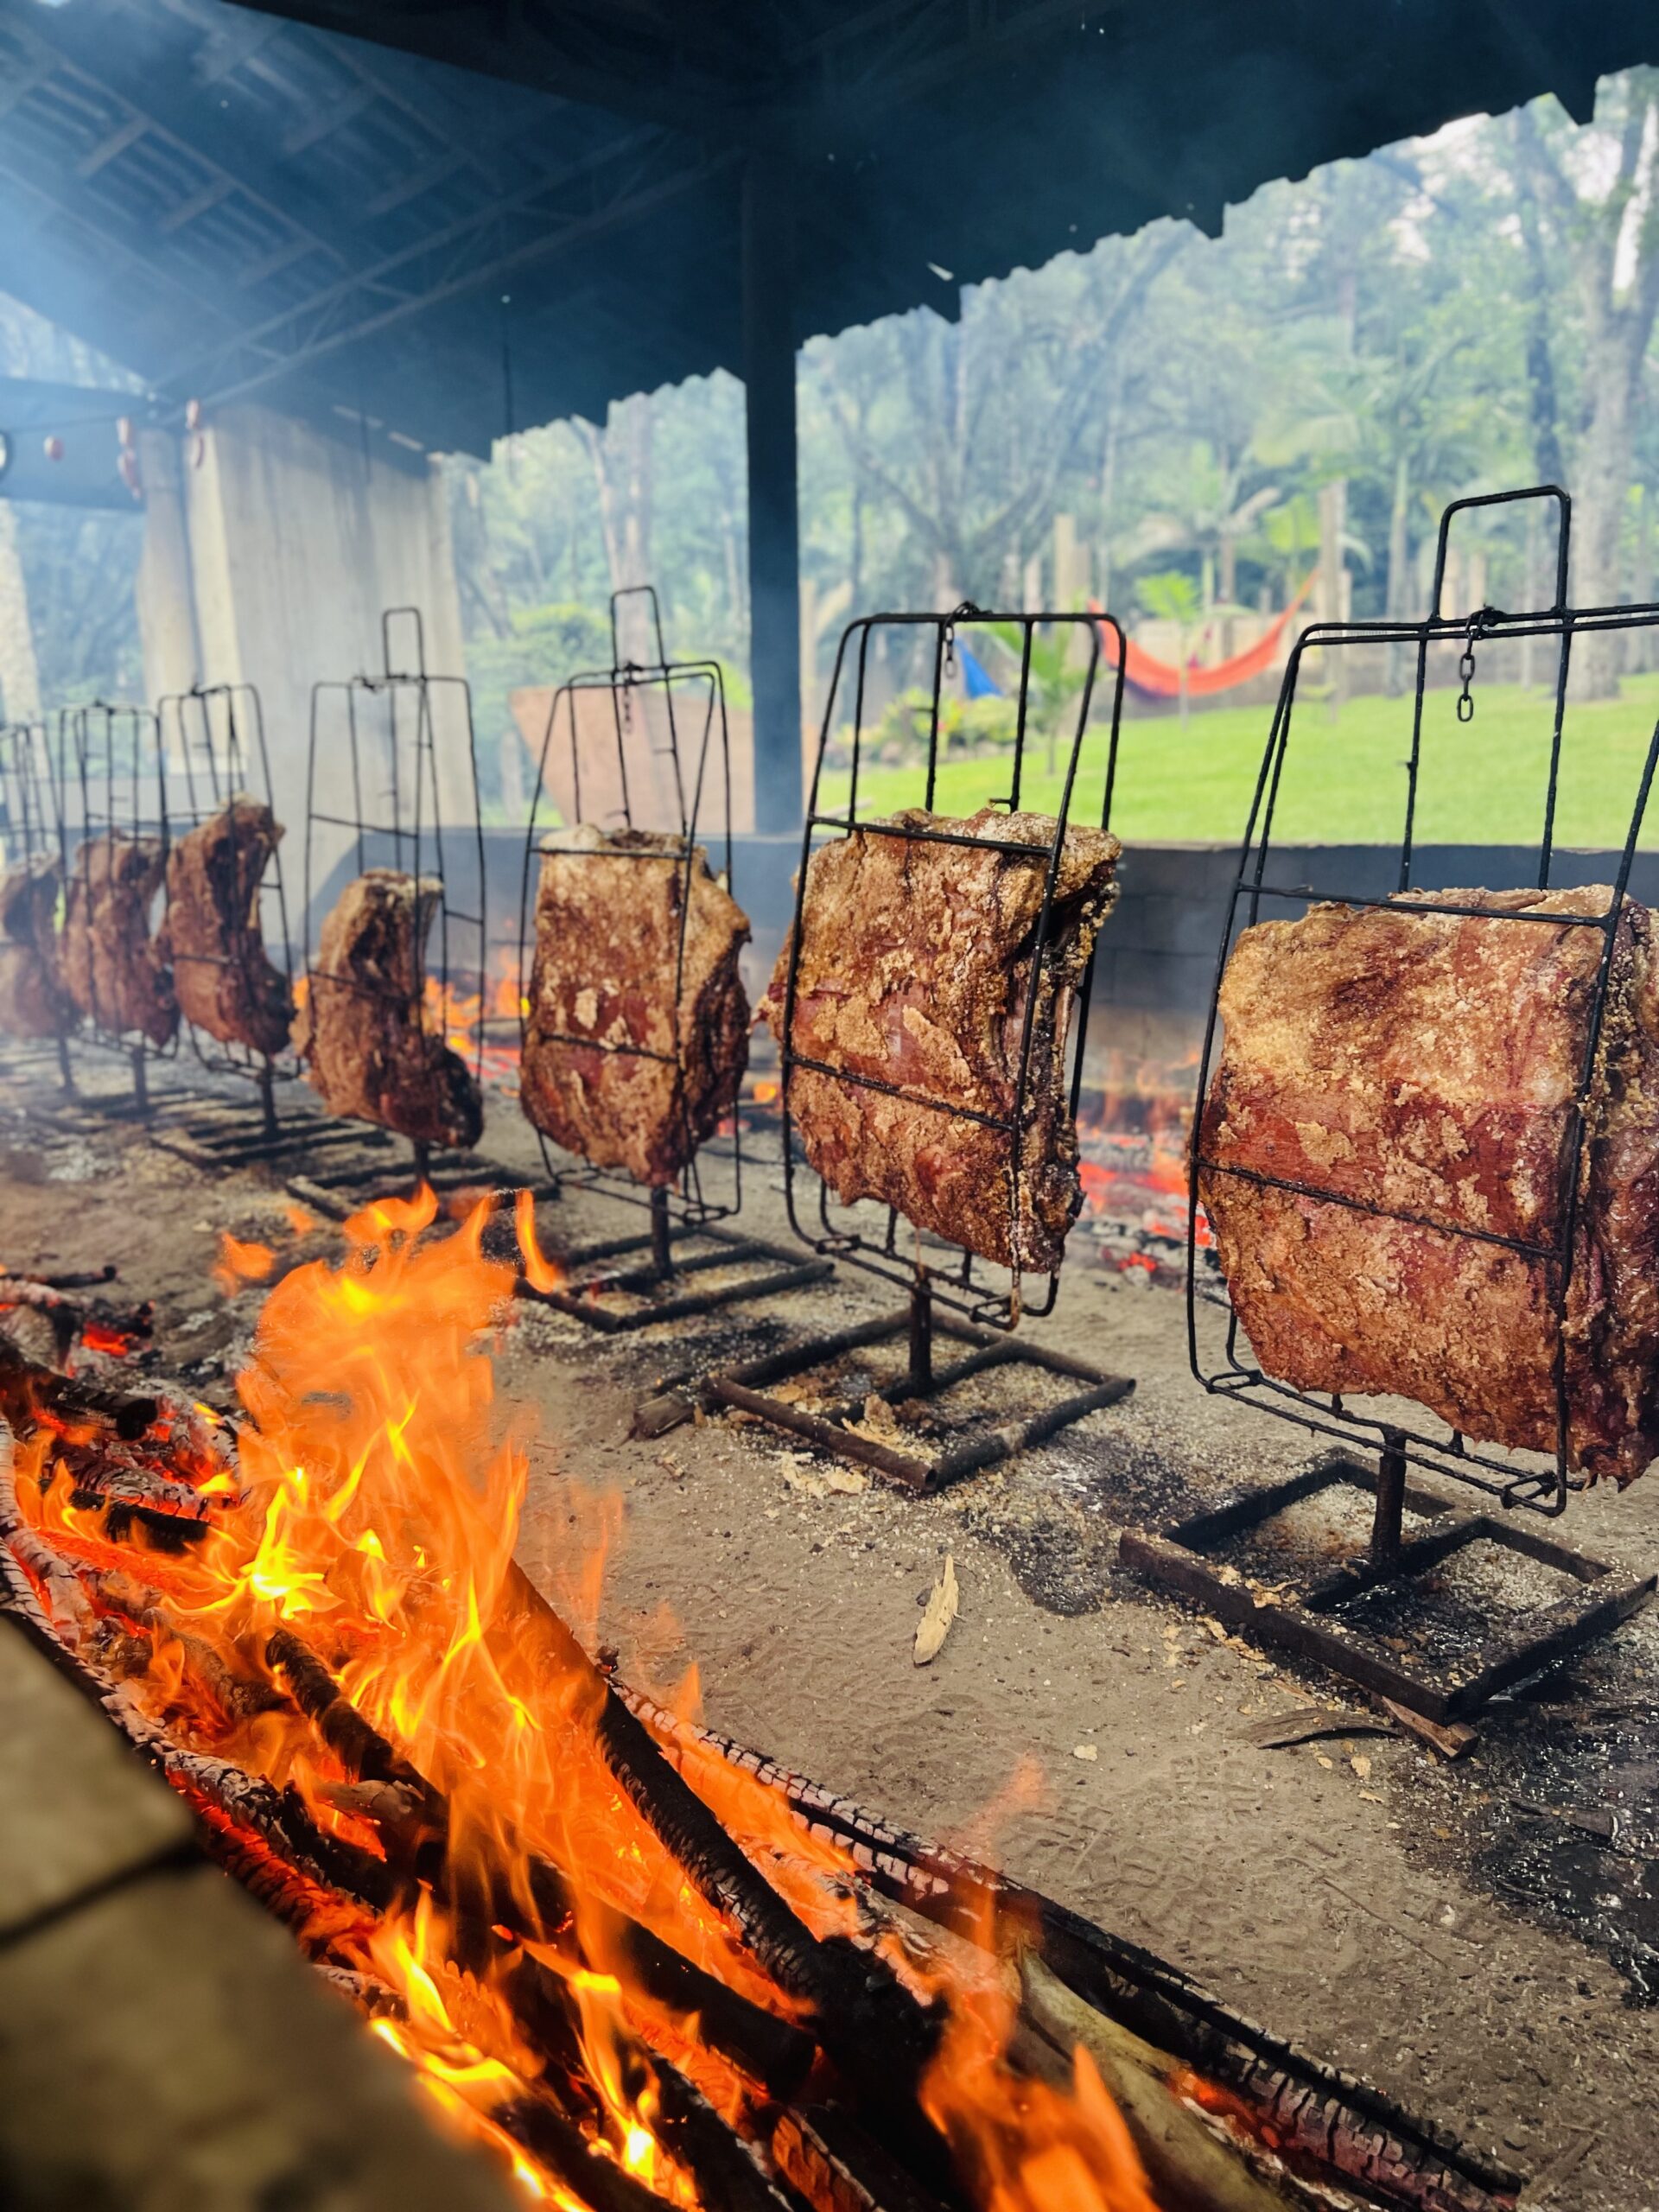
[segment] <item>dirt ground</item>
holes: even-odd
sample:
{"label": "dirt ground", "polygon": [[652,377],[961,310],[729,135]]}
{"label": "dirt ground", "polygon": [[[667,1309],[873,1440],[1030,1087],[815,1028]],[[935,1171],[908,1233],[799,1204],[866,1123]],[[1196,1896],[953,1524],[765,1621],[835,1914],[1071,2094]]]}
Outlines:
{"label": "dirt ground", "polygon": [[[717,1416],[631,1441],[633,1414],[667,1380],[893,1306],[895,1293],[849,1272],[793,1295],[617,1338],[542,1307],[518,1307],[500,1342],[501,1390],[535,1411],[537,1432],[520,1559],[554,1596],[566,1595],[595,1525],[594,1494],[619,1503],[598,1630],[631,1680],[671,1687],[696,1662],[708,1720],[924,1835],[969,1840],[1023,1879],[1185,1968],[1245,2012],[1381,2085],[1533,2177],[1526,2202],[1603,2212],[1659,2212],[1649,2092],[1659,2060],[1659,1609],[1637,1617],[1592,1653],[1492,1710],[1471,1754],[1449,1765],[1324,1675],[1267,1658],[1118,1570],[1118,1534],[1306,1462],[1309,1441],[1291,1427],[1204,1395],[1189,1376],[1180,1295],[1090,1262],[1073,1271],[1040,1340],[1136,1378],[1134,1396],[1039,1448],[931,1498],[831,1485],[832,1464],[772,1431]],[[210,1279],[221,1230],[294,1246],[276,1178],[251,1169],[213,1179],[125,1131],[50,1138],[17,1105],[50,1094],[0,1078],[0,1253],[11,1267],[59,1270],[116,1261],[122,1294],[157,1302],[156,1365],[210,1390],[235,1370],[262,1294],[226,1300]],[[1633,1567],[1659,1564],[1659,1476],[1626,1494],[1578,1498],[1560,1533],[1584,1550]],[[1445,1604],[1485,1621],[1539,1595],[1526,1575],[1474,1560],[1446,1579]],[[543,1236],[554,1246],[629,1232],[640,1217],[592,1192],[543,1209]],[[961,1616],[932,1666],[912,1663],[919,1606],[949,1553],[962,1590]],[[779,1170],[764,1164],[746,1180],[745,1225],[786,1242]],[[1259,1747],[1264,1718],[1324,1707],[1330,1733],[1285,1750]],[[485,1150],[522,1168],[532,1157],[509,1101],[494,1102]],[[1281,1535],[1328,1554],[1357,1532],[1324,1506]],[[996,1409],[1044,1385],[1017,1368],[988,1386]]]}

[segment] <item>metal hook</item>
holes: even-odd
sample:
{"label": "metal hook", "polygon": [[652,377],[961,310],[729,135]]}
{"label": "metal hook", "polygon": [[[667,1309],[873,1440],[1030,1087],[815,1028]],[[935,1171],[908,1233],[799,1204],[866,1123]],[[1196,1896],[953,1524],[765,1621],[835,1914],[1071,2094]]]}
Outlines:
{"label": "metal hook", "polygon": [[1472,721],[1474,711],[1471,686],[1476,670],[1474,646],[1477,638],[1484,634],[1492,620],[1502,619],[1501,611],[1491,607],[1483,607],[1471,613],[1467,620],[1465,648],[1458,664],[1462,687],[1456,706],[1456,716],[1459,723],[1465,724]]}

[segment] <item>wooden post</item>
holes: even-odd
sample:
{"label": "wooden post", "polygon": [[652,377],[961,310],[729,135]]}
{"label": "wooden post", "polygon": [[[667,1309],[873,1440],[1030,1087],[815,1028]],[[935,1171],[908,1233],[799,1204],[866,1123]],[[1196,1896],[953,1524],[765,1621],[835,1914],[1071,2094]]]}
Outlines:
{"label": "wooden post", "polygon": [[742,223],[742,323],[748,476],[748,550],[757,828],[763,835],[798,830],[803,808],[797,457],[794,176],[788,153],[784,149],[760,148],[750,154],[744,180]]}

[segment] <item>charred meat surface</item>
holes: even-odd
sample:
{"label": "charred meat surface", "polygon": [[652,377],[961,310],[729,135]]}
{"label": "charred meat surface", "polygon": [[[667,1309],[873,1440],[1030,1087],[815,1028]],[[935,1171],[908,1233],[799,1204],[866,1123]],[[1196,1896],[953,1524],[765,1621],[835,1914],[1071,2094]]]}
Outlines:
{"label": "charred meat surface", "polygon": [[115,1034],[137,1033],[159,1047],[169,1042],[177,1030],[178,1009],[164,939],[150,935],[150,909],[165,873],[165,849],[159,837],[112,832],[86,840],[72,860],[61,944],[63,980],[74,1005],[102,1030]]}
{"label": "charred meat surface", "polygon": [[[803,894],[788,1107],[808,1160],[844,1203],[871,1198],[997,1265],[1052,1274],[1082,1201],[1076,1133],[1064,1074],[1071,1008],[1102,923],[1115,900],[1119,841],[1103,830],[1069,828],[1059,849],[1046,957],[1034,960],[1054,819],[988,809],[963,820],[912,810],[892,818],[897,830],[936,830],[1030,849],[1028,857],[994,847],[915,842],[867,824],[812,855]],[[763,1008],[782,1044],[791,944],[785,942]],[[1035,983],[1024,1122],[1015,1135],[1025,1020]]]}
{"label": "charred meat surface", "polygon": [[[1475,1441],[1554,1452],[1558,1437],[1552,1261],[1566,1231],[1577,1125],[1574,1108],[1605,938],[1600,929],[1494,916],[1603,916],[1613,893],[1592,887],[1544,893],[1471,890],[1407,893],[1377,909],[1319,904],[1301,918],[1249,928],[1233,950],[1221,992],[1225,1043],[1203,1112],[1201,1189],[1239,1319],[1264,1372],[1307,1391],[1397,1395],[1422,1403]],[[1575,1471],[1630,1481],[1659,1450],[1659,992],[1649,911],[1627,900],[1617,928],[1603,1023],[1584,1120],[1578,1215],[1564,1325],[1568,1461]],[[1481,912],[1455,916],[1420,911],[1429,898]]]}
{"label": "charred meat surface", "polygon": [[225,808],[179,840],[169,853],[167,868],[168,906],[165,927],[181,1011],[188,1021],[224,1044],[242,1045],[269,1058],[287,1046],[294,1006],[287,977],[269,960],[259,924],[259,892],[268,861],[283,832],[267,804],[239,793]]}
{"label": "charred meat surface", "polygon": [[60,1036],[73,1027],[77,1012],[61,984],[55,923],[61,879],[58,861],[51,856],[41,855],[0,875],[0,1031],[22,1039]]}
{"label": "charred meat surface", "polygon": [[459,1056],[423,1025],[423,947],[443,891],[439,880],[375,868],[349,883],[322,925],[318,961],[312,969],[308,996],[293,1025],[292,1040],[311,1084],[332,1112],[381,1124],[416,1142],[469,1148],[481,1133],[483,1112],[479,1083]]}
{"label": "charred meat surface", "polygon": [[671,1185],[733,1104],[747,1058],[748,1003],[737,966],[750,931],[747,917],[711,873],[702,848],[693,848],[688,868],[683,839],[647,831],[608,833],[584,826],[557,832],[543,845],[520,1099],[529,1120],[563,1147],[601,1166],[622,1168],[645,1185]]}

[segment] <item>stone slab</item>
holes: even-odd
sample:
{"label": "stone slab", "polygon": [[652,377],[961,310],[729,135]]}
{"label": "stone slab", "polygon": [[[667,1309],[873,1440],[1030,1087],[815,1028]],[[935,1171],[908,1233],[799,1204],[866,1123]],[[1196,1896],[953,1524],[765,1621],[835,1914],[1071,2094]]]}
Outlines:
{"label": "stone slab", "polygon": [[184,1804],[139,1759],[111,1725],[13,1622],[0,1615],[0,1941],[77,1897],[188,1843],[194,1830]]}
{"label": "stone slab", "polygon": [[118,2206],[129,2212],[503,2212],[524,2201],[484,2152],[454,2141],[435,2126],[411,2071],[371,2036],[354,2011],[307,1969],[286,1933],[213,1867],[200,1866],[143,1876],[0,1950],[0,2200],[22,2212]]}

